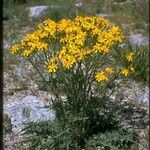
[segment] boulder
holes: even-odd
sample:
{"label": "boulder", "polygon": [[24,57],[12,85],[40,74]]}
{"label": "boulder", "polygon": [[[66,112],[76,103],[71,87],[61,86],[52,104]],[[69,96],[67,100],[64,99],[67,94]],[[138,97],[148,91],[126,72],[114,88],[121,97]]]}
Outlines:
{"label": "boulder", "polygon": [[47,10],[49,6],[36,6],[27,8],[29,11],[29,17],[33,18],[32,17],[36,18],[39,17]]}

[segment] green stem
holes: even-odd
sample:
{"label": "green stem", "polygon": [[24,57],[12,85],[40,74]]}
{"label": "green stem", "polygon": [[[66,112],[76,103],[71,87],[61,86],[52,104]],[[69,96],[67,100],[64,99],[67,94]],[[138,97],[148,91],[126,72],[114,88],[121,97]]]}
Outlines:
{"label": "green stem", "polygon": [[[59,97],[57,93],[53,90],[52,90],[53,88],[51,86],[46,80],[42,74],[33,62],[28,58],[28,60],[26,57],[26,61],[27,59],[36,70],[39,74],[45,83],[49,86],[54,94],[55,94],[56,98],[60,99],[59,98]],[[53,100],[52,101],[53,103]]]}

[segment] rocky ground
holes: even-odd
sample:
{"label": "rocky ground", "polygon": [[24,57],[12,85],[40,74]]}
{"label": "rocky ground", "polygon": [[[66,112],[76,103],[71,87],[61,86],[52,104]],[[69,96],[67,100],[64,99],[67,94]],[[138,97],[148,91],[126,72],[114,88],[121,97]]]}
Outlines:
{"label": "rocky ground", "polygon": [[[18,60],[20,63],[16,65],[11,65],[11,69],[4,71],[4,114],[7,114],[10,119],[11,124],[10,131],[4,135],[4,150],[27,150],[29,145],[22,143],[23,137],[19,133],[24,126],[24,124],[33,121],[50,120],[54,119],[55,114],[54,111],[45,106],[50,105],[51,99],[54,96],[50,92],[46,91],[41,91],[38,85],[33,80],[33,76],[35,76],[35,72],[31,65],[24,62],[24,60]],[[146,121],[148,116],[149,96],[149,87],[145,86],[141,86],[141,84],[134,81],[130,81],[128,85],[120,87],[120,93],[123,93],[123,99],[126,101],[134,100],[138,103],[141,103],[144,110],[147,109]],[[129,37],[130,42],[134,45],[148,45],[148,38],[140,34],[131,33]],[[27,8],[30,10],[29,17],[38,17],[46,11],[48,6],[39,6]],[[139,134],[141,135],[141,139],[140,150],[148,150],[148,141],[144,140],[145,134],[145,130],[140,130]],[[4,43],[4,50],[8,50],[10,46],[10,42],[6,40]],[[108,17],[108,14],[97,14],[97,16]],[[119,95],[112,95],[115,100],[115,96]],[[77,4],[80,6],[83,4]]]}
{"label": "rocky ground", "polygon": [[[19,150],[23,149],[24,150],[28,149],[28,146],[21,141],[25,139],[21,135],[19,134],[18,134],[24,126],[24,124],[33,121],[49,120],[47,119],[53,120],[55,115],[54,111],[49,108],[45,107],[46,106],[50,105],[51,100],[53,96],[50,92],[46,91],[41,91],[38,86],[33,80],[33,75],[32,77],[33,69],[28,69],[30,70],[25,69],[22,63],[22,67],[20,66],[17,68],[16,66],[12,67],[15,69],[10,70],[9,74],[4,72],[4,114],[7,114],[11,121],[11,131],[7,134],[5,134],[4,138],[5,148],[6,150],[10,150],[15,148],[15,150]],[[142,120],[148,121],[148,117],[149,93],[149,88],[142,85],[134,81],[130,81],[126,86],[121,85],[120,91],[120,95],[117,94],[112,96],[112,99],[116,99],[114,98],[119,96],[123,98],[122,105],[123,105],[127,102],[134,101],[134,102],[142,104],[142,107],[138,108],[134,104],[135,109],[140,109],[141,112],[147,110],[147,115],[145,116],[141,116],[137,113],[136,115],[135,113],[135,120],[137,119],[137,115],[139,115],[137,120],[139,123],[139,118]],[[144,139],[145,134],[143,129],[138,130],[138,131],[141,136],[141,139],[140,150],[146,150],[148,149],[144,149],[148,145],[146,141],[142,139]],[[28,66],[27,68],[32,68],[32,66]],[[14,81],[14,77],[15,75],[16,79]],[[126,123],[125,126],[127,126]]]}

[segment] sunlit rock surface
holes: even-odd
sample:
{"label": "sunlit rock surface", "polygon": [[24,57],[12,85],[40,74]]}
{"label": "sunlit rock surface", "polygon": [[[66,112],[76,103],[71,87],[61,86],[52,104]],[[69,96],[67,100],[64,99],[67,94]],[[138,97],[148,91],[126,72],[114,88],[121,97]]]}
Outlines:
{"label": "sunlit rock surface", "polygon": [[142,36],[142,34],[131,34],[129,37],[129,42],[130,40],[131,44],[140,46],[143,45],[148,45],[149,43],[149,41],[147,37]]}
{"label": "sunlit rock surface", "polygon": [[4,113],[9,115],[11,117],[12,131],[16,133],[20,132],[23,128],[25,123],[40,121],[47,120],[53,120],[55,115],[54,111],[49,108],[50,107],[45,107],[45,103],[38,97],[32,95],[28,95],[24,97],[19,97],[21,98],[14,101],[5,103],[4,106]]}
{"label": "sunlit rock surface", "polygon": [[28,8],[29,12],[29,17],[40,17],[48,8],[48,6],[37,6],[33,7],[30,7]]}

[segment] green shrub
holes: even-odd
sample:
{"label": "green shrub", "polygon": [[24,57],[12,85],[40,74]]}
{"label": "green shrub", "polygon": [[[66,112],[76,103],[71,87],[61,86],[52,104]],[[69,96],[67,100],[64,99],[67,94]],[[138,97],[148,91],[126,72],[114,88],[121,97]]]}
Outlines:
{"label": "green shrub", "polygon": [[[19,42],[11,47],[11,53],[22,57],[29,61],[37,71],[43,80],[49,87],[54,96],[52,100],[52,108],[55,112],[55,119],[52,123],[44,125],[33,125],[31,130],[30,125],[26,129],[28,133],[32,133],[31,140],[31,148],[38,149],[58,149],[67,149],[76,150],[84,149],[88,139],[94,135],[121,129],[122,118],[122,108],[120,104],[117,100],[112,100],[111,97],[115,90],[116,91],[120,82],[128,76],[131,77],[134,72],[134,68],[132,67],[133,59],[133,54],[129,51],[125,51],[124,60],[116,58],[115,52],[119,55],[119,50],[115,48],[124,38],[119,27],[113,25],[103,18],[84,16],[78,16],[73,19],[64,19],[57,21],[61,18],[55,18],[56,21],[48,19],[39,25],[37,30],[27,35]],[[119,83],[115,84],[117,79],[119,79]]]}
{"label": "green shrub", "polygon": [[137,47],[135,50],[135,58],[134,67],[135,67],[137,71],[134,75],[133,77],[138,81],[140,80],[147,84],[148,82],[149,84],[149,48],[145,46],[146,47],[142,46],[144,47]]}
{"label": "green shrub", "polygon": [[98,134],[94,136],[89,139],[86,146],[87,146],[87,150],[129,150],[131,145],[133,144],[135,140],[134,137],[135,139],[134,133],[130,133],[124,130],[114,130],[111,132],[106,132],[102,134],[103,133],[99,134]]}
{"label": "green shrub", "polygon": [[[25,134],[32,135],[26,139],[30,142],[30,146],[31,150],[35,148],[43,150],[46,149],[53,149],[51,150],[63,149],[61,150],[69,149],[73,150],[76,149],[78,150],[84,148],[87,150],[94,150],[99,148],[101,149],[128,150],[134,144],[138,141],[137,135],[134,131],[134,126],[135,128],[139,127],[143,128],[142,119],[138,121],[134,122],[133,120],[134,112],[139,111],[139,116],[144,119],[142,115],[142,111],[138,106],[135,110],[135,105],[131,105],[130,102],[122,104],[118,101],[112,101],[104,99],[92,99],[93,103],[87,104],[86,108],[79,113],[78,116],[74,115],[71,109],[69,112],[69,107],[67,103],[63,106],[58,102],[54,104],[56,112],[56,119],[53,121],[45,121],[37,123],[31,123],[26,126],[25,130]],[[133,131],[128,131],[128,129],[123,129],[121,125],[123,120],[127,120],[131,122],[128,126],[132,127]],[[147,123],[144,127],[148,124]]]}
{"label": "green shrub", "polygon": [[[128,66],[130,62],[127,62],[125,56],[126,51],[124,50],[129,49],[127,50],[134,53],[134,58],[132,63],[133,63],[132,67],[133,66],[135,70],[134,76],[133,74],[132,78],[137,81],[142,81],[144,83],[148,84],[149,80],[149,50],[148,46],[132,46],[132,44],[127,40],[125,45],[121,48],[122,47],[116,47],[116,51],[113,52],[115,58],[117,62],[121,62],[121,65],[126,66]],[[120,50],[121,49],[123,50]]]}

